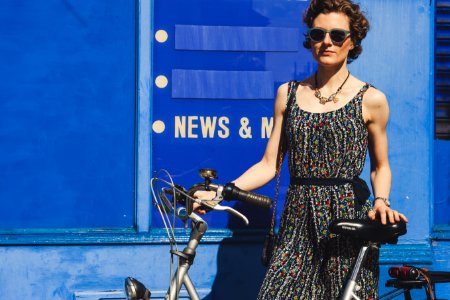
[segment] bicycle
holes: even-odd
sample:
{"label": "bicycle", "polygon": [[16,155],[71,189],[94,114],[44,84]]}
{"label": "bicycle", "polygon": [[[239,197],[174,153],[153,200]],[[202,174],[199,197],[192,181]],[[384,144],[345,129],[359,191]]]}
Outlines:
{"label": "bicycle", "polygon": [[[207,211],[225,211],[230,213],[241,219],[247,226],[249,223],[247,217],[231,207],[220,205],[225,200],[237,200],[245,202],[264,208],[270,208],[272,202],[271,198],[251,192],[244,191],[238,188],[232,183],[228,183],[224,185],[216,184],[212,183],[213,180],[218,178],[216,170],[208,169],[200,169],[200,175],[204,180],[204,182],[196,184],[187,190],[183,187],[174,183],[169,173],[164,171],[170,180],[165,180],[161,178],[155,177],[151,179],[151,188],[153,196],[153,202],[160,214],[167,232],[170,244],[171,263],[170,282],[165,298],[169,300],[177,300],[183,285],[192,300],[200,300],[194,285],[189,276],[188,272],[194,261],[196,250],[201,240],[208,228],[208,224],[198,215],[193,210],[194,203],[198,203]],[[135,278],[129,277],[125,279],[125,291],[128,300],[148,300],[151,295],[151,291]],[[180,220],[187,226],[189,219],[191,224],[191,233],[186,247],[181,251],[177,250],[174,228],[176,219]],[[194,193],[199,190],[216,192],[215,198],[211,200],[202,200],[194,198]],[[173,273],[172,267],[174,255],[179,258],[177,270]],[[157,187],[157,182],[166,184],[166,187],[159,189]],[[172,197],[170,202],[168,196]],[[172,223],[170,217],[173,216]]]}
{"label": "bicycle", "polygon": [[[169,181],[156,177],[152,179],[151,184],[154,204],[160,213],[169,238],[171,259],[176,255],[179,259],[178,267],[174,274],[171,266],[169,287],[165,299],[177,300],[183,284],[191,299],[199,300],[198,294],[188,274],[190,268],[194,261],[196,249],[208,228],[207,224],[200,216],[193,212],[193,204],[198,203],[208,211],[226,211],[236,216],[248,225],[249,221],[243,214],[230,207],[220,205],[225,200],[239,200],[266,208],[271,208],[271,198],[242,190],[230,183],[223,185],[213,184],[212,180],[217,179],[217,173],[211,169],[200,169],[200,176],[204,179],[203,183],[196,184],[187,190],[183,187],[175,184],[168,173]],[[369,250],[377,249],[380,244],[396,244],[400,236],[406,234],[407,230],[404,222],[383,225],[380,221],[345,219],[339,219],[330,223],[329,229],[331,233],[344,235],[364,241],[354,264],[351,274],[344,287],[340,300],[361,300],[355,293],[359,288],[357,282],[360,271]],[[434,300],[436,296],[434,292],[434,284],[441,282],[450,282],[450,272],[429,272],[408,266],[403,273],[411,273],[410,270],[417,269],[416,277],[398,276],[394,279],[387,281],[386,286],[396,288],[376,299],[392,299],[402,294],[406,300],[411,300],[410,290],[425,287],[427,299]],[[128,300],[149,300],[151,293],[142,283],[131,277],[125,279],[125,289]],[[186,226],[189,219],[191,223],[191,233],[187,245],[182,252],[177,250],[174,229],[175,218],[181,220]],[[193,197],[194,193],[199,190],[210,190],[216,192],[216,197],[211,200],[200,200]],[[163,188],[156,194],[156,182],[162,182],[168,186]],[[170,222],[169,215],[173,215],[174,221]],[[172,196],[172,201],[169,201],[168,196]],[[182,206],[177,208],[178,203]]]}

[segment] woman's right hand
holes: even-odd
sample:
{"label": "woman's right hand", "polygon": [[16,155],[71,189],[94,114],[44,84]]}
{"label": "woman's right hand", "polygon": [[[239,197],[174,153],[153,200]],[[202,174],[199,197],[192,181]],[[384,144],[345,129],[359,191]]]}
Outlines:
{"label": "woman's right hand", "polygon": [[[194,194],[194,198],[196,198],[202,200],[211,200],[215,198],[216,196],[216,192],[210,191],[196,191]],[[202,208],[201,204],[194,202],[193,205],[193,211],[202,215],[206,214],[206,210]]]}

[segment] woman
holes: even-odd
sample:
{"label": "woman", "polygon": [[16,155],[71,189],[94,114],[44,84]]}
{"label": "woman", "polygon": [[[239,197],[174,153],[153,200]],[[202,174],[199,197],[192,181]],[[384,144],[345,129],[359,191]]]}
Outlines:
{"label": "woman", "polygon": [[[269,182],[275,175],[278,148],[281,134],[285,134],[291,180],[280,225],[278,242],[259,294],[259,299],[337,299],[359,249],[359,242],[329,234],[327,225],[335,218],[380,218],[382,223],[390,222],[407,221],[406,217],[389,207],[389,196],[391,181],[386,130],[389,114],[388,104],[385,95],[380,91],[350,74],[347,64],[358,57],[362,50],[361,42],[369,29],[369,23],[357,5],[348,0],[312,0],[304,16],[304,21],[309,28],[304,45],[309,48],[318,64],[317,72],[300,82],[295,81],[281,85],[278,90],[274,110],[274,127],[262,160],[249,169],[235,181],[235,185],[245,190],[253,190]],[[377,297],[378,281],[378,253],[373,253],[367,260],[361,274],[359,295],[363,300]],[[339,179],[351,180],[361,174],[368,148],[370,156],[372,189],[375,199],[373,205],[369,199],[357,199],[351,183],[342,183]],[[320,178],[313,185],[309,180]]]}

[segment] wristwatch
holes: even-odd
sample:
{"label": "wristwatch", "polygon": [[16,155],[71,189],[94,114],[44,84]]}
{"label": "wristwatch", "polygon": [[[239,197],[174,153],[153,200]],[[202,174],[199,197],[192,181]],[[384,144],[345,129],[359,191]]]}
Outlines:
{"label": "wristwatch", "polygon": [[374,203],[375,205],[375,201],[378,200],[382,200],[385,204],[386,206],[390,207],[390,200],[389,202],[388,198],[380,197],[375,197],[374,199]]}

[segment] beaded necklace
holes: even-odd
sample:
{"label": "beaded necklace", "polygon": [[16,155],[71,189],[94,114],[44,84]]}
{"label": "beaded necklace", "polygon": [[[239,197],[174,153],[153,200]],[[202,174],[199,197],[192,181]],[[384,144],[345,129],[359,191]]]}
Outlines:
{"label": "beaded necklace", "polygon": [[337,95],[341,90],[344,85],[348,79],[350,75],[350,73],[348,70],[348,74],[346,78],[339,88],[338,88],[336,92],[332,94],[327,98],[327,97],[322,96],[320,91],[317,87],[317,71],[315,74],[315,94],[314,92],[315,97],[319,99],[320,104],[324,105],[328,102],[334,101],[333,102],[335,103],[339,101],[340,100],[336,97]]}

